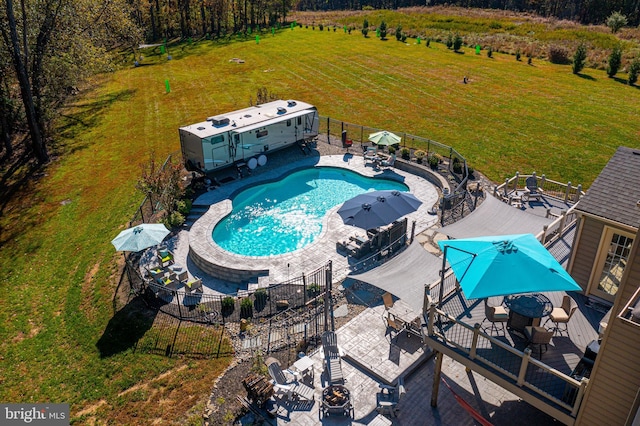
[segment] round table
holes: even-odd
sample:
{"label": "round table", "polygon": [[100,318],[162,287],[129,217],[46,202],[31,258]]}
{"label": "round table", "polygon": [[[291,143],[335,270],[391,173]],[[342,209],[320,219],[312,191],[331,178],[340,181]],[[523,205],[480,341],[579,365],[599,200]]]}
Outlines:
{"label": "round table", "polygon": [[509,319],[507,323],[507,327],[513,330],[523,333],[526,326],[535,325],[540,325],[540,318],[547,316],[552,312],[553,306],[551,302],[545,295],[538,293],[528,294],[509,295],[504,298],[503,303],[509,310]]}

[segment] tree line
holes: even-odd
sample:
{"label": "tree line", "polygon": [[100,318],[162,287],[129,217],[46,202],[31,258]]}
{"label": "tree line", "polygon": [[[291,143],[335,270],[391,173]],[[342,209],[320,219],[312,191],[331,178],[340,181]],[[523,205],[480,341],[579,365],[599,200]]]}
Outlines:
{"label": "tree line", "polygon": [[364,8],[383,9],[392,9],[419,6],[455,6],[469,8],[496,9],[533,13],[543,16],[577,21],[584,24],[602,24],[614,12],[619,12],[627,17],[629,25],[636,26],[640,23],[640,0],[456,0],[424,0],[420,1],[412,0],[300,0],[297,7],[300,10],[359,10]]}

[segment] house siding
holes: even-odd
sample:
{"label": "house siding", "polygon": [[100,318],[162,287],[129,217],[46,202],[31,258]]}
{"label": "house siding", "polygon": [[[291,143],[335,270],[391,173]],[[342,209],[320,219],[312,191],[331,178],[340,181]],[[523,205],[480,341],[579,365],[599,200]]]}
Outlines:
{"label": "house siding", "polygon": [[604,224],[588,216],[583,216],[581,220],[583,221],[582,232],[581,232],[577,247],[574,247],[575,252],[574,259],[569,272],[583,290],[587,289],[596,258],[596,256],[602,233],[604,228]]}
{"label": "house siding", "polygon": [[640,285],[640,255],[639,244],[634,244],[630,258],[630,264],[623,279],[620,291],[613,308],[612,317],[608,324],[602,344],[592,373],[587,391],[577,418],[576,425],[624,425],[633,406],[636,395],[640,386],[640,324],[632,323],[618,316]]}

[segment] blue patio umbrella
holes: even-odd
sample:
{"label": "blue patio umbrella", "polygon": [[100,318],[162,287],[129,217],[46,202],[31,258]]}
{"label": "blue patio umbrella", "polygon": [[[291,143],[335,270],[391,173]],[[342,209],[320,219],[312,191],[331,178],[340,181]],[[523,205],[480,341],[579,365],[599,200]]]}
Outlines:
{"label": "blue patio umbrella", "polygon": [[414,211],[423,203],[411,193],[394,190],[380,190],[361,194],[345,202],[337,212],[342,218],[345,224],[353,225],[365,229],[370,229],[386,225],[401,217]]}
{"label": "blue patio umbrella", "polygon": [[449,263],[467,299],[475,299],[514,294],[551,291],[576,291],[582,289],[544,246],[531,234],[518,234],[514,235],[490,236],[437,242],[444,253],[444,257]]}
{"label": "blue patio umbrella", "polygon": [[143,224],[127,229],[123,231],[115,238],[111,241],[117,251],[126,251],[137,252],[160,243],[170,232],[165,226],[164,224]]}

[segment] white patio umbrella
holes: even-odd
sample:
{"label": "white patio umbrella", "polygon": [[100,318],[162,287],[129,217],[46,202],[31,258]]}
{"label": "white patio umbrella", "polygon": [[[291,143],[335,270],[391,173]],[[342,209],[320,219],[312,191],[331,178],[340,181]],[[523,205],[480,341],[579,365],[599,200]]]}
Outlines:
{"label": "white patio umbrella", "polygon": [[382,131],[374,133],[369,135],[369,141],[370,141],[378,145],[393,145],[397,144],[401,142],[401,138],[393,133],[386,131]]}
{"label": "white patio umbrella", "polygon": [[127,229],[123,231],[115,238],[111,241],[117,251],[124,251],[137,252],[158,244],[164,240],[164,239],[170,232],[165,226],[164,224],[143,224]]}

